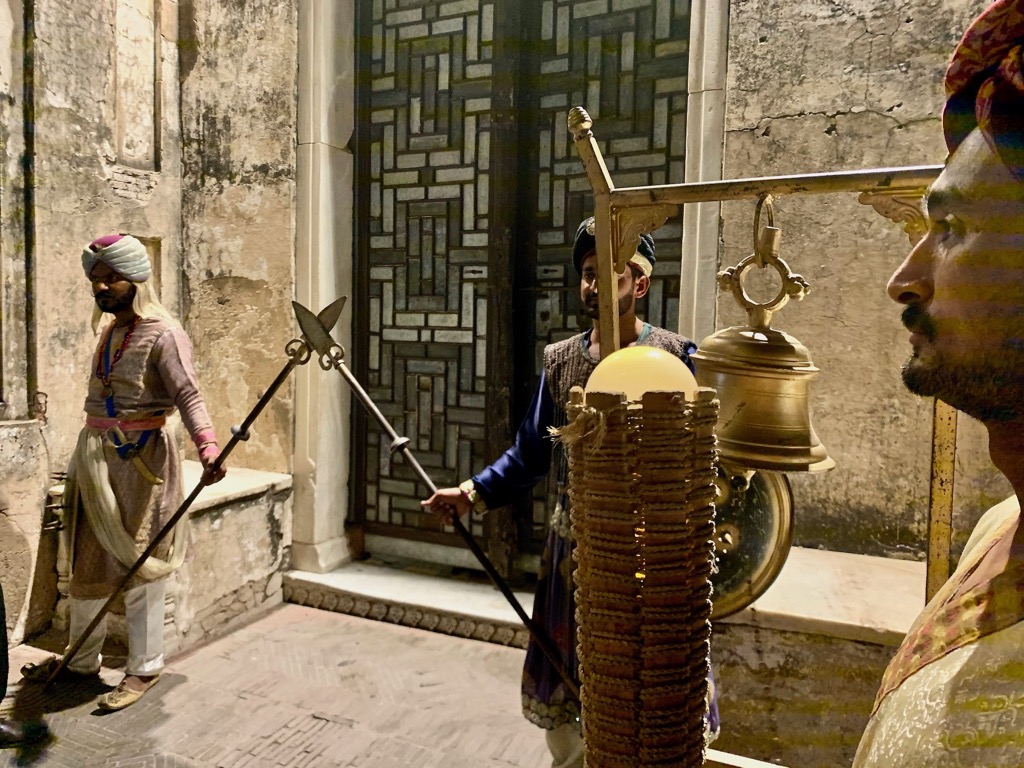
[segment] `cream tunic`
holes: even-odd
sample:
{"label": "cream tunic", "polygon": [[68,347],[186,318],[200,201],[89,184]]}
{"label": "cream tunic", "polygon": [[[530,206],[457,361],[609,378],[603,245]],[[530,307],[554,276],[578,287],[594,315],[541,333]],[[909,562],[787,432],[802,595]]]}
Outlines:
{"label": "cream tunic", "polygon": [[[865,728],[854,762],[854,768],[998,768],[1024,766],[1024,622],[1020,622],[951,652],[915,672],[885,698]],[[1015,496],[990,509],[981,519],[966,546],[960,563],[966,562],[968,552],[984,544],[1007,521],[1021,512]]]}

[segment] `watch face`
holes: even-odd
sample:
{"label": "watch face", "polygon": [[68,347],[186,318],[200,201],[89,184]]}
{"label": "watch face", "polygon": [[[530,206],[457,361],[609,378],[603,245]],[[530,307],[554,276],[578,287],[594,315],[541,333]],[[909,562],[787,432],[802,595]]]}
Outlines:
{"label": "watch face", "polygon": [[713,621],[737,612],[751,604],[770,587],[784,564],[792,544],[792,497],[789,482],[783,473],[760,470],[754,471],[721,466],[716,484],[718,491],[716,506],[715,562],[717,570],[711,577],[713,588]]}

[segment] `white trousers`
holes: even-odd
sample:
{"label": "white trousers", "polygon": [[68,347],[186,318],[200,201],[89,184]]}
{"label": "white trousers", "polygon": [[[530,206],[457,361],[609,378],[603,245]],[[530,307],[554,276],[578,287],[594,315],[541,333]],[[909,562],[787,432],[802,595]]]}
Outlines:
{"label": "white trousers", "polygon": [[578,724],[568,723],[551,730],[545,730],[547,745],[552,757],[551,768],[584,768],[584,746],[582,736]]}
{"label": "white trousers", "polygon": [[[165,580],[146,583],[125,592],[126,619],[128,634],[128,655],[125,674],[144,676],[157,675],[164,667],[163,641]],[[67,666],[72,672],[93,673],[99,670],[102,660],[101,651],[106,635],[106,615],[96,627]],[[79,638],[105,603],[107,598],[93,599],[70,598],[70,620],[69,647]]]}

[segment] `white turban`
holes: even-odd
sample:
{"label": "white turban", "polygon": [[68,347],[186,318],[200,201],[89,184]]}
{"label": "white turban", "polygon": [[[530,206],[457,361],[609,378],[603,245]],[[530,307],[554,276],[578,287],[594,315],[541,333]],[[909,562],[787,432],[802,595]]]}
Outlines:
{"label": "white turban", "polygon": [[82,262],[85,273],[88,277],[95,265],[100,261],[130,281],[136,283],[145,282],[151,277],[152,268],[147,249],[141,241],[129,235],[107,235],[93,241],[83,251]]}

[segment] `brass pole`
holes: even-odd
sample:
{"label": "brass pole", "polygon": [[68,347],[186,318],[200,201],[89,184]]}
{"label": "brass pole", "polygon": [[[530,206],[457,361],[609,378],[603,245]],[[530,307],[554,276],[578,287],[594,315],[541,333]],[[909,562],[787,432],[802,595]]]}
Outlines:
{"label": "brass pole", "polygon": [[957,411],[951,406],[937,399],[934,401],[929,509],[926,578],[926,601],[930,601],[937,591],[949,579],[951,568],[952,513],[954,492],[956,436],[957,428]]}
{"label": "brass pole", "polygon": [[780,176],[640,187],[626,187],[615,189],[610,193],[610,203],[613,210],[666,204],[680,205],[686,203],[748,199],[755,199],[766,193],[775,195],[794,194],[822,194],[840,192],[868,191],[878,189],[923,189],[929,186],[943,169],[942,165],[925,165]]}
{"label": "brass pole", "polygon": [[590,130],[593,121],[581,106],[571,109],[568,118],[568,125],[594,193],[595,236],[598,268],[598,300],[599,306],[598,329],[601,360],[619,348],[619,319],[617,309],[617,280],[614,262],[618,244],[617,232],[613,234],[613,226],[609,196],[614,187],[599,147]]}
{"label": "brass pole", "polygon": [[618,281],[614,263],[615,242],[617,238],[613,239],[611,218],[608,205],[597,199],[594,212],[595,225],[596,256],[598,271],[598,313],[599,353],[602,360],[619,348],[620,321],[617,309]]}

